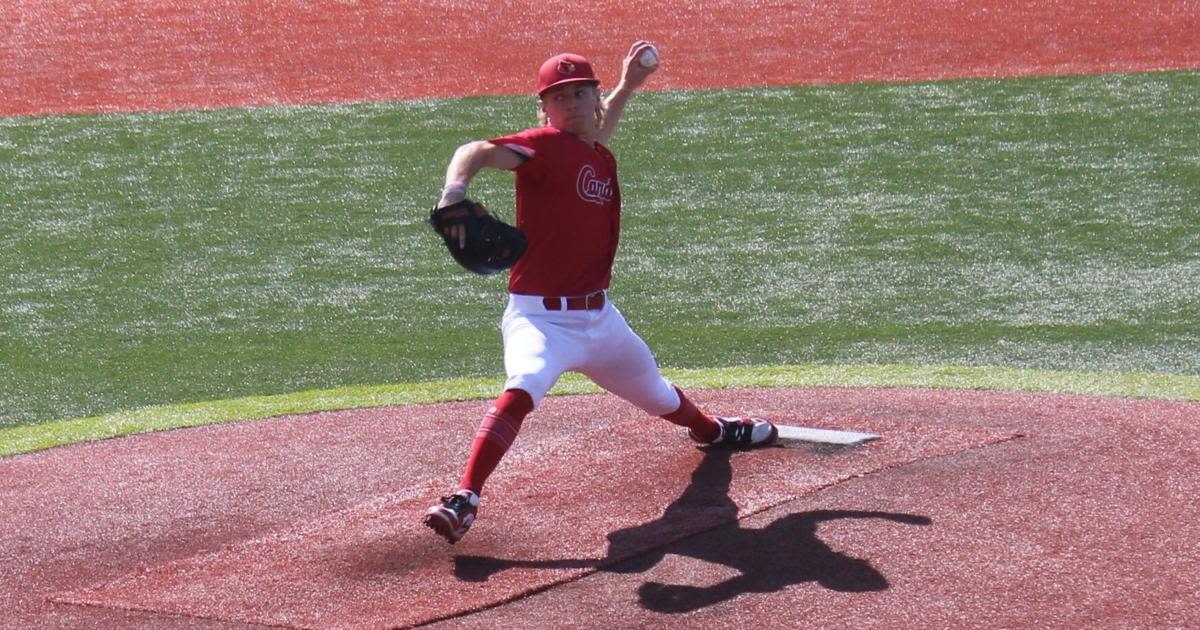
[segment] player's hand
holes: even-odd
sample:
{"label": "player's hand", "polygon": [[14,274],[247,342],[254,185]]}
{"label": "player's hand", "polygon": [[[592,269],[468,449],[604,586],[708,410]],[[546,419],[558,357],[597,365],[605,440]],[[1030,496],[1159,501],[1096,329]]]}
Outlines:
{"label": "player's hand", "polygon": [[465,240],[466,238],[466,231],[464,227],[460,225],[453,226],[450,226],[444,229],[444,233],[457,241],[458,247],[460,249],[464,249],[466,244]]}
{"label": "player's hand", "polygon": [[429,222],[456,262],[465,269],[480,275],[488,275],[511,268],[525,252],[529,240],[519,229],[497,219],[481,204],[470,199],[464,199],[451,205],[437,207],[430,212]]}
{"label": "player's hand", "polygon": [[629,52],[623,61],[623,66],[621,82],[631,89],[637,89],[652,73],[656,71],[658,66],[647,67],[638,62],[639,56],[654,45],[642,39],[633,44]]}
{"label": "player's hand", "polygon": [[[464,249],[466,245],[466,227],[460,224],[444,227],[443,233],[457,242],[459,249]],[[444,193],[435,208],[440,208],[452,205],[466,198],[466,193],[458,190],[449,190]]]}
{"label": "player's hand", "polygon": [[446,226],[442,229],[442,233],[456,242],[460,250],[466,248],[466,235],[467,231],[465,226],[460,224]]}

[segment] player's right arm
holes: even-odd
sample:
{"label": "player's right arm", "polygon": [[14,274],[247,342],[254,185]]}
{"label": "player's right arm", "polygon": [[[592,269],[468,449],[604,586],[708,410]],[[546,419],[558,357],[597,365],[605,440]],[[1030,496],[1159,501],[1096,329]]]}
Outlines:
{"label": "player's right arm", "polygon": [[513,170],[520,166],[525,158],[511,149],[485,141],[475,141],[460,146],[455,152],[448,166],[441,198],[438,207],[450,205],[466,198],[470,180],[484,168],[490,168],[502,170]]}
{"label": "player's right arm", "polygon": [[654,47],[651,43],[642,39],[634,43],[624,61],[621,79],[615,90],[606,97],[604,101],[605,112],[602,127],[597,131],[596,140],[601,144],[607,145],[614,134],[626,104],[633,92],[643,84],[646,80],[658,67],[645,67],[636,61],[643,52]]}

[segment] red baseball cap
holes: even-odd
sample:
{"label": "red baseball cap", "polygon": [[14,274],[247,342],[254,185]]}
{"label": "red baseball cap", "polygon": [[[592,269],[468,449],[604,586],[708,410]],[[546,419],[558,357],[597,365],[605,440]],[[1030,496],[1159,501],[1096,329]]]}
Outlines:
{"label": "red baseball cap", "polygon": [[543,63],[539,71],[538,77],[537,92],[539,96],[543,94],[548,90],[562,84],[576,82],[585,82],[598,85],[599,81],[596,77],[591,64],[582,56],[571,53],[563,53],[550,58]]}

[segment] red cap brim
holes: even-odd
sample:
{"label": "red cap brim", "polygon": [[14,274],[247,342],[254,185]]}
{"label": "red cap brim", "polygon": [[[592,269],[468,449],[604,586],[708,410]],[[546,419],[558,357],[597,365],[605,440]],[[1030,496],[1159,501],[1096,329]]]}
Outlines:
{"label": "red cap brim", "polygon": [[570,78],[568,79],[564,79],[551,84],[542,89],[538,94],[539,97],[543,95],[547,92],[555,88],[566,84],[575,83],[588,83],[598,87],[599,81],[595,79],[581,78]]}

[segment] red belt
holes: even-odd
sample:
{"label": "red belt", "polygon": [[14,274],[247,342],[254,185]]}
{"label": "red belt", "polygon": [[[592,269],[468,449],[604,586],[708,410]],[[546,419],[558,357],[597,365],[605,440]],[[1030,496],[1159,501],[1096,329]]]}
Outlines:
{"label": "red belt", "polygon": [[599,310],[604,307],[606,300],[604,291],[598,291],[589,295],[573,297],[544,297],[543,304],[546,309],[554,311],[563,310],[565,304],[565,310]]}

